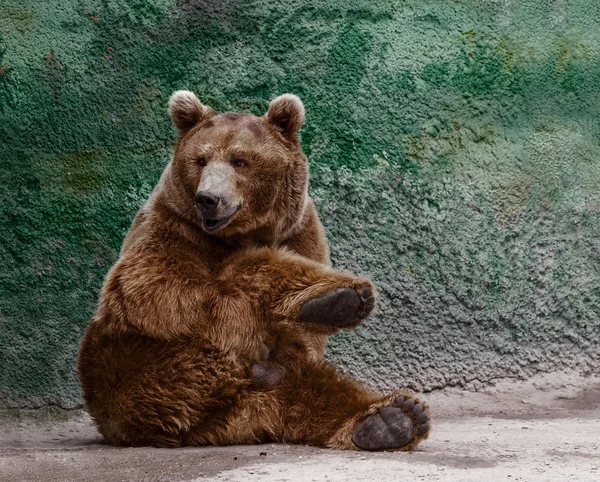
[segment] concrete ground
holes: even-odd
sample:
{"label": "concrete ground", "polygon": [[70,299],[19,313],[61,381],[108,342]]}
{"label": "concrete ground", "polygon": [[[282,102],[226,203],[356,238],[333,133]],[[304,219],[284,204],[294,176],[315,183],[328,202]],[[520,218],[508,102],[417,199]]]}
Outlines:
{"label": "concrete ground", "polygon": [[52,407],[34,411],[0,410],[0,480],[8,482],[43,481],[190,481],[203,480],[226,481],[332,481],[393,480],[464,481],[600,481],[600,378],[585,378],[570,374],[537,376],[525,383],[506,380],[476,393],[454,389],[428,395],[435,423],[430,438],[412,453],[377,453],[327,450],[309,447],[277,444],[246,446],[185,448],[181,449],[121,448],[104,445],[86,413],[82,411],[66,412]]}

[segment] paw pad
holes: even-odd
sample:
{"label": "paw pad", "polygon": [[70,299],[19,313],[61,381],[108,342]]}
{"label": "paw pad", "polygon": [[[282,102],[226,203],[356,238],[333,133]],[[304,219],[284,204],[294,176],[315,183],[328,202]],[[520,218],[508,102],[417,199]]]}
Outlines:
{"label": "paw pad", "polygon": [[267,362],[256,362],[252,364],[252,385],[257,388],[271,388],[280,384],[283,377],[283,369],[277,365]]}
{"label": "paw pad", "polygon": [[344,327],[358,324],[368,316],[373,310],[375,303],[375,299],[371,287],[365,287],[358,290],[351,288],[340,288],[333,290],[326,294],[308,301],[301,307],[300,318],[307,322],[316,324],[329,326]]}
{"label": "paw pad", "polygon": [[377,413],[372,414],[359,424],[353,433],[352,440],[355,445],[364,450],[380,450],[399,449],[411,443],[417,437],[425,435],[429,430],[429,417],[425,406],[409,397],[398,396],[391,405],[380,407]]}

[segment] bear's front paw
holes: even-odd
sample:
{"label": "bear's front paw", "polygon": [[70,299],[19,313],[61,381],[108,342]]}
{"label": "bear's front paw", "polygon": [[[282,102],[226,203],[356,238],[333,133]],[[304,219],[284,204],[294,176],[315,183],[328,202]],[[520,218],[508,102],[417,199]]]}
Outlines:
{"label": "bear's front paw", "polygon": [[257,388],[272,388],[280,384],[283,378],[283,369],[277,365],[269,362],[254,362],[252,365],[252,387]]}
{"label": "bear's front paw", "polygon": [[372,414],[359,424],[353,433],[352,440],[355,445],[364,450],[387,450],[398,449],[409,450],[428,436],[430,425],[427,405],[409,395],[402,395],[397,397],[391,405],[380,407],[377,412]]}
{"label": "bear's front paw", "polygon": [[300,318],[304,321],[320,325],[340,327],[351,327],[356,325],[363,321],[373,310],[375,305],[375,298],[371,286],[366,286],[358,289],[348,287],[335,289],[317,298],[312,299],[306,302],[302,307],[300,313]]}

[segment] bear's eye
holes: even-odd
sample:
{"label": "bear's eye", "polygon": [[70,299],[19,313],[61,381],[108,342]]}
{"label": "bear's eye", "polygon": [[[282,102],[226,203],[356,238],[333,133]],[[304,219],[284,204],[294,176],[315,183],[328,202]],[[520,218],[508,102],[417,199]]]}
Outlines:
{"label": "bear's eye", "polygon": [[245,160],[239,159],[236,158],[231,161],[231,165],[234,167],[239,168],[245,167],[247,164]]}
{"label": "bear's eye", "polygon": [[202,167],[206,166],[206,159],[201,157],[196,159],[196,162],[198,166]]}

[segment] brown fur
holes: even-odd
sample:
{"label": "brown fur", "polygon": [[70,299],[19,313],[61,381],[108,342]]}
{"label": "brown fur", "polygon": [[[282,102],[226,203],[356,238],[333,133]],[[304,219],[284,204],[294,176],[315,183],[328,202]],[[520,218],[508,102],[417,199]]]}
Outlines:
{"label": "brown fur", "polygon": [[[351,438],[355,426],[398,394],[383,397],[344,375],[323,360],[327,337],[339,329],[305,323],[298,316],[303,303],[340,287],[371,287],[370,281],[331,268],[326,238],[314,206],[307,193],[308,167],[296,135],[304,119],[304,108],[295,96],[286,95],[276,99],[262,119],[249,114],[217,114],[189,92],[177,92],[168,106],[180,136],[174,155],[147,203],[141,208],[123,244],[120,258],[107,275],[96,314],[80,347],[79,368],[86,404],[107,442],[122,445],[171,446],[285,441],[356,450]],[[202,215],[193,200],[207,165],[227,171],[228,199],[238,207],[228,224],[212,234],[202,228]],[[253,364],[267,361],[259,371],[266,382],[253,380]],[[274,377],[263,370],[269,366],[279,367]],[[427,437],[419,434],[410,446]],[[242,158],[244,167],[231,167]]]}

